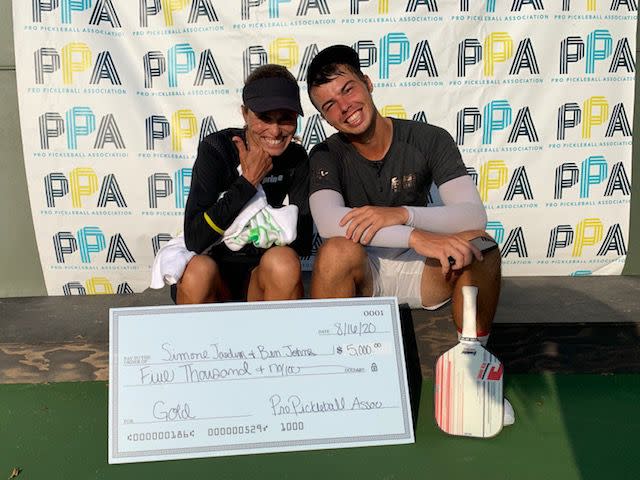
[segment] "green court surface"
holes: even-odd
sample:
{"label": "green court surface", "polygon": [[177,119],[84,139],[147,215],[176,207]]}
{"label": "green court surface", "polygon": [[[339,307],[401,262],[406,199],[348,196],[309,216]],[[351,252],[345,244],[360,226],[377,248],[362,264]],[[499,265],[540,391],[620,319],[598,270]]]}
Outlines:
{"label": "green court surface", "polygon": [[9,477],[14,466],[22,469],[17,480],[40,479],[216,479],[463,479],[640,479],[639,447],[640,421],[637,408],[640,402],[640,374],[592,375],[509,375],[504,390],[515,408],[517,419],[515,426],[507,427],[495,438],[485,440],[449,437],[438,430],[433,419],[432,380],[423,380],[415,444],[406,445],[326,450],[117,465],[107,464],[107,417],[108,385],[103,382],[64,383],[29,385],[0,385],[0,479]]}

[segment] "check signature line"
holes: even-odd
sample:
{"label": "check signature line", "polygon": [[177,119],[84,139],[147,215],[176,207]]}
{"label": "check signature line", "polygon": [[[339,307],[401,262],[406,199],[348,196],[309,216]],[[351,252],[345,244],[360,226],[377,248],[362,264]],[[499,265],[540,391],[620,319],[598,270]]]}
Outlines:
{"label": "check signature line", "polygon": [[166,421],[168,420],[159,420],[143,422],[130,422],[122,425],[134,425],[155,424],[162,423],[160,424],[170,423],[187,422],[191,421],[214,420],[226,419],[243,418],[247,418],[255,416],[251,414],[245,415],[221,416],[196,418],[176,420]]}
{"label": "check signature line", "polygon": [[[170,382],[149,384],[145,384],[123,385],[124,388],[151,387],[158,386],[194,384],[214,383],[219,382],[240,381],[253,380],[274,379],[278,379],[292,377],[317,376],[336,375],[346,375],[361,374],[366,372],[351,371],[349,372],[319,373],[309,373],[301,374],[281,375],[261,376],[254,378],[250,378],[246,377],[242,378],[233,378],[197,381]],[[311,367],[300,367],[303,368],[313,368]]]}

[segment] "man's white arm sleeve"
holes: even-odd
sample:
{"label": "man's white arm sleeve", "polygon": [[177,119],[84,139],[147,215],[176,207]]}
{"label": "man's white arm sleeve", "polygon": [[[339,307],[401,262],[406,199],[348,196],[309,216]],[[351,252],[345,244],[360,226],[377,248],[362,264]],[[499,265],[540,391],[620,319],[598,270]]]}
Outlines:
{"label": "man's white arm sleeve", "polygon": [[442,206],[420,207],[406,206],[410,213],[410,225],[421,230],[438,233],[452,234],[467,230],[482,230],[486,228],[487,217],[485,209],[475,185],[471,177],[465,175],[446,182],[439,187],[438,191],[444,205]]}
{"label": "man's white arm sleeve", "polygon": [[[341,227],[338,222],[352,209],[345,206],[343,197],[340,193],[330,189],[324,189],[315,192],[310,196],[309,201],[311,212],[319,234],[323,238],[340,237],[344,237],[348,226]],[[389,247],[408,248],[409,236],[414,228],[403,225],[395,225],[381,228],[372,239],[369,245],[376,246]]]}

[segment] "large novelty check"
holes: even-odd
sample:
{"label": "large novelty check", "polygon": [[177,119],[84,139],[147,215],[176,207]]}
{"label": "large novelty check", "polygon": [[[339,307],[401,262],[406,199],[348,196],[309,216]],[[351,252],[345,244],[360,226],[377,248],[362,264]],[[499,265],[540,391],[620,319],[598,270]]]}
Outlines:
{"label": "large novelty check", "polygon": [[110,315],[109,463],[118,463],[271,452],[410,443],[414,441],[405,364],[396,298],[367,298],[363,299],[321,300],[111,309]]}

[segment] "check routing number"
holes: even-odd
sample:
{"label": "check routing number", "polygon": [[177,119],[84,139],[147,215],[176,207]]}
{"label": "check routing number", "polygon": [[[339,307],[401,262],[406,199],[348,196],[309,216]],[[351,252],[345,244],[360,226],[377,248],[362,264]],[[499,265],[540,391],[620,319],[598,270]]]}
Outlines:
{"label": "check routing number", "polygon": [[411,443],[414,439],[398,306],[395,298],[367,298],[363,299],[316,300],[111,309],[110,314],[109,463],[119,463],[272,452]]}

